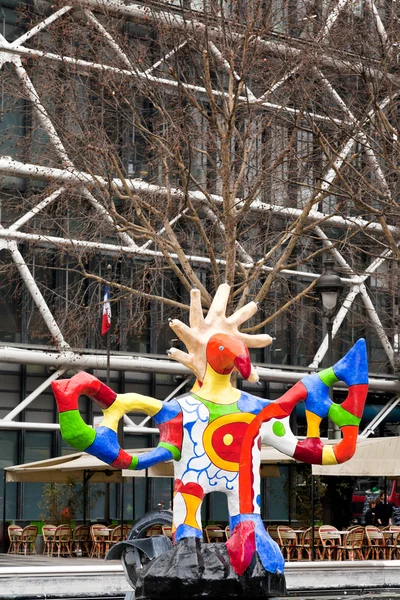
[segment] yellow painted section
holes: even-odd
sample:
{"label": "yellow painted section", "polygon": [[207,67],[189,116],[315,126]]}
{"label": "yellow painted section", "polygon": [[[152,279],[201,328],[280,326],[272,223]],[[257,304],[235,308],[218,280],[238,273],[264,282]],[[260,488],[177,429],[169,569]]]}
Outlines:
{"label": "yellow painted section", "polygon": [[334,452],[333,448],[335,448],[331,445],[325,445],[322,452],[322,465],[331,465],[338,464]]}
{"label": "yellow painted section", "polygon": [[321,417],[312,412],[306,410],[307,432],[307,437],[315,438],[316,437],[320,437],[320,429]]}
{"label": "yellow painted section", "polygon": [[126,414],[133,411],[143,413],[150,416],[153,416],[161,410],[163,403],[159,400],[139,394],[133,393],[129,393],[125,394],[118,394],[112,405],[108,408],[103,410],[104,417],[101,425],[109,428],[116,432],[117,432],[118,424],[119,420]]}
{"label": "yellow painted section", "polygon": [[187,512],[184,524],[189,525],[199,530],[199,525],[196,519],[196,513],[201,503],[201,499],[191,494],[183,493],[182,492],[182,496],[185,502],[186,506]]}
{"label": "yellow painted section", "polygon": [[231,445],[233,441],[233,437],[232,434],[227,434],[223,437],[223,441],[226,446],[227,446]]}
{"label": "yellow painted section", "polygon": [[196,393],[197,395],[205,400],[211,401],[218,404],[228,405],[238,401],[241,395],[241,391],[237,388],[233,388],[230,382],[230,375],[223,375],[216,373],[208,363],[203,385]]}

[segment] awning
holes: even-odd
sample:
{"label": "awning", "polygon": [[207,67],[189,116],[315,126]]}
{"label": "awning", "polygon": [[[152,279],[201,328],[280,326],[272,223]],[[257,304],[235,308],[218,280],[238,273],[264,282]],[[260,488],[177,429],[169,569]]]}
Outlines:
{"label": "awning", "polygon": [[[121,470],[111,467],[102,461],[84,452],[80,452],[60,457],[8,467],[5,469],[6,477],[6,482],[48,482],[59,483],[71,481],[82,482],[86,472],[91,472],[90,483],[119,483],[123,477],[173,477],[173,463],[170,461],[158,464],[146,470],[137,471],[133,470]],[[262,446],[261,453],[261,476],[266,477],[279,477],[279,465],[283,465],[296,462],[293,458],[286,456],[270,446]],[[144,449],[131,449],[126,451],[131,455],[139,455],[150,450],[148,447]]]}
{"label": "awning", "polygon": [[312,471],[313,475],[339,476],[385,476],[391,478],[400,477],[400,437],[386,437],[384,438],[359,438],[357,442],[357,447],[354,456],[348,461],[339,465],[321,466],[323,465],[312,465]]}

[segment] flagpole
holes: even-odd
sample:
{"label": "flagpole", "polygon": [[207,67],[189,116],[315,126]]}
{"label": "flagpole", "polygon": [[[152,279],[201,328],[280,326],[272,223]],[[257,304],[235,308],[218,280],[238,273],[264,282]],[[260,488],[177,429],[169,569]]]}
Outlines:
{"label": "flagpole", "polygon": [[[107,361],[106,378],[106,382],[108,386],[110,383],[110,360],[111,338],[110,334],[111,330],[111,327],[110,327],[107,332],[107,337],[106,341],[107,347]],[[107,266],[108,277],[110,285],[110,289],[109,296],[111,299],[111,281],[112,267],[109,263]]]}
{"label": "flagpole", "polygon": [[[110,360],[111,338],[111,328],[110,326],[106,334],[106,350],[107,354],[106,381],[107,386],[111,385],[110,384]],[[107,525],[109,524],[110,520],[110,484],[106,482],[105,489],[104,512],[104,519]],[[111,285],[112,267],[109,263],[107,266],[107,271],[109,283],[109,299],[111,299]]]}

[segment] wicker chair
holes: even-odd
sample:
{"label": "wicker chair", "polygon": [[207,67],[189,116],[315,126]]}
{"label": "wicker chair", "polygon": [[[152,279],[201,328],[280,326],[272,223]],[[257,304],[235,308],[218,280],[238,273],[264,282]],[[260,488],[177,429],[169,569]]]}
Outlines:
{"label": "wicker chair", "polygon": [[206,538],[208,543],[212,543],[215,542],[215,543],[224,541],[225,535],[225,533],[223,529],[218,525],[208,525],[205,529]]}
{"label": "wicker chair", "polygon": [[364,533],[364,528],[360,527],[356,527],[348,531],[344,536],[343,542],[337,549],[337,558],[340,560],[348,558],[350,560],[354,560],[355,558],[364,559],[363,549]]}
{"label": "wicker chair", "polygon": [[365,558],[368,559],[371,557],[373,559],[377,559],[381,558],[385,559],[387,555],[386,544],[383,532],[378,528],[374,526],[365,526],[365,532],[367,543],[365,554]]}
{"label": "wicker chair", "polygon": [[91,558],[95,557],[98,558],[104,558],[109,549],[110,539],[110,531],[105,525],[99,524],[93,524],[90,529],[90,533],[92,545],[90,555]]}
{"label": "wicker chair", "polygon": [[38,527],[34,525],[29,525],[22,530],[18,544],[18,548],[17,553],[26,555],[31,554],[36,554],[35,542],[37,535],[38,531]]}
{"label": "wicker chair", "polygon": [[17,525],[11,525],[9,526],[8,527],[8,534],[10,542],[9,548],[7,553],[12,553],[16,554],[18,551],[18,547],[23,529],[23,528]]}
{"label": "wicker chair", "polygon": [[90,529],[89,525],[79,525],[74,530],[73,535],[70,546],[71,552],[76,554],[77,556],[82,555],[90,556]]}
{"label": "wicker chair", "polygon": [[338,530],[334,527],[330,525],[324,525],[319,528],[319,536],[321,541],[322,547],[321,556],[322,560],[326,558],[329,560],[335,559],[337,556],[337,552],[338,548],[341,544],[341,536]]}
{"label": "wicker chair", "polygon": [[167,525],[162,525],[162,534],[167,537],[171,539],[172,537],[172,527]]}
{"label": "wicker chair", "polygon": [[57,527],[54,533],[54,539],[52,549],[52,556],[57,555],[58,558],[61,555],[66,555],[71,556],[71,548],[70,550],[72,535],[72,531],[70,526],[66,524],[62,524]]}
{"label": "wicker chair", "polygon": [[287,526],[278,526],[277,531],[280,543],[279,544],[281,548],[284,559],[288,561],[293,560],[293,558],[298,559],[300,550],[298,543],[297,536],[293,529]]}
{"label": "wicker chair", "polygon": [[225,527],[225,535],[227,541],[230,538],[231,534],[230,526],[229,525]]}
{"label": "wicker chair", "polygon": [[50,524],[46,524],[42,526],[42,530],[44,545],[42,554],[46,554],[49,556],[53,553],[54,536],[57,526]]}
{"label": "wicker chair", "polygon": [[[310,527],[306,529],[299,544],[299,559],[304,557],[305,553],[305,560],[311,560],[312,556],[312,528]],[[315,556],[318,560],[322,560],[322,552],[323,552],[321,540],[319,534],[319,527],[315,525],[314,530],[314,546]]]}

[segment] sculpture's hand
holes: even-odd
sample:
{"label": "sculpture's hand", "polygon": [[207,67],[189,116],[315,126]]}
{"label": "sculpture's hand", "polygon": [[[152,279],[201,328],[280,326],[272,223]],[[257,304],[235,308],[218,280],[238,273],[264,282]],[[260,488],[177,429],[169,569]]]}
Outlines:
{"label": "sculpture's hand", "polygon": [[[255,302],[251,302],[235,312],[229,317],[225,316],[230,292],[230,287],[227,283],[219,286],[206,317],[204,319],[201,303],[201,295],[198,289],[191,290],[190,314],[189,316],[190,328],[178,319],[171,320],[170,325],[174,332],[185,345],[187,349],[187,353],[172,347],[168,352],[170,357],[187,367],[194,373],[199,381],[203,381],[206,368],[206,345],[212,335],[219,333],[229,334],[242,341],[250,348],[261,348],[272,344],[272,338],[266,334],[249,335],[239,331],[240,326],[257,312],[258,306]],[[258,381],[258,376],[253,366],[249,381],[254,382]]]}
{"label": "sculpture's hand", "polygon": [[[92,375],[82,372],[67,380],[59,380],[52,383],[53,391],[58,405],[61,434],[64,440],[78,450],[87,452],[116,468],[135,469],[143,469],[162,461],[174,459],[179,461],[182,441],[182,419],[179,405],[173,401],[165,404],[159,400],[149,397],[134,393],[118,395]],[[131,456],[119,446],[117,433],[119,420],[126,414],[132,411],[142,412],[153,417],[160,430],[160,441],[157,448],[138,456]],[[102,409],[104,417],[99,426],[95,429],[88,426],[81,417],[78,407],[79,396],[84,394],[90,396]]]}

